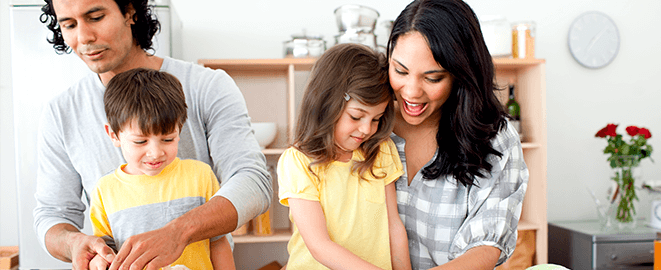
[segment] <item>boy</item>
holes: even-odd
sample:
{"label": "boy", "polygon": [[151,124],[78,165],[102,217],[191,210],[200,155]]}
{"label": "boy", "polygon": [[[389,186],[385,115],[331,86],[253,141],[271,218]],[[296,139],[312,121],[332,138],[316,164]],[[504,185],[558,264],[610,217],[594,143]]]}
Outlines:
{"label": "boy", "polygon": [[[116,250],[120,248],[125,240],[130,236],[157,229],[190,210],[208,201],[219,188],[219,183],[209,165],[197,160],[181,160],[177,158],[179,135],[187,116],[187,109],[185,97],[181,84],[175,77],[167,73],[149,69],[137,68],[119,74],[111,79],[104,94],[104,105],[108,122],[105,126],[105,130],[115,147],[120,147],[126,162],[113,172],[100,179],[93,194],[90,208],[94,235],[100,237]],[[218,239],[208,239],[190,244],[184,249],[183,254],[171,265],[183,265],[192,269],[235,269],[231,248],[225,236]],[[97,256],[91,264],[104,265],[106,262]]]}

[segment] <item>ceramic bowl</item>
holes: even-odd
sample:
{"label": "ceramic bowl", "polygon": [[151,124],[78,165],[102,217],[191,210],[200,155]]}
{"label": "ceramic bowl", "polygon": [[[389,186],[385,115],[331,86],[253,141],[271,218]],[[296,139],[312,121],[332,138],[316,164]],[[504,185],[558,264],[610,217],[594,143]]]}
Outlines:
{"label": "ceramic bowl", "polygon": [[376,22],[379,16],[379,12],[372,8],[360,5],[348,4],[337,8],[334,12],[340,33],[351,32],[373,33],[375,28]]}
{"label": "ceramic bowl", "polygon": [[255,136],[261,148],[264,149],[274,141],[277,131],[277,126],[275,122],[253,122],[251,124],[255,134]]}

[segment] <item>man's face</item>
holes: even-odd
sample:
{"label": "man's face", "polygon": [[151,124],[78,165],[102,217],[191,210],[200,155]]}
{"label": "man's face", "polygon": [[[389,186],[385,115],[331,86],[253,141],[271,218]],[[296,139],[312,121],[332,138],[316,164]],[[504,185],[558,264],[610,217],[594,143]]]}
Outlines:
{"label": "man's face", "polygon": [[134,12],[131,8],[127,10],[127,14],[122,14],[118,6],[114,0],[53,0],[52,4],[60,26],[64,40],[92,71],[100,74],[112,71],[119,72],[129,59],[129,54],[139,48],[133,41],[131,26],[134,22],[131,17]]}

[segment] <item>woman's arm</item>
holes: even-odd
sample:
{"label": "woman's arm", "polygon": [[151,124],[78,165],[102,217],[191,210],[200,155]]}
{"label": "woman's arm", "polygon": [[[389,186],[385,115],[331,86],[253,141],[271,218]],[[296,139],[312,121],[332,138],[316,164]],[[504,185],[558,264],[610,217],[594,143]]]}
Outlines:
{"label": "woman's arm", "polygon": [[510,257],[516,246],[518,224],[530,174],[525,163],[521,145],[518,135],[512,126],[508,123],[508,128],[499,132],[496,138],[492,140],[495,149],[503,154],[501,158],[492,160],[493,167],[490,176],[479,179],[479,187],[472,187],[468,195],[472,200],[468,208],[468,216],[459,230],[450,248],[450,252],[454,257],[447,263],[448,267],[457,265],[457,269],[461,269],[461,263],[470,263],[476,266],[470,269],[492,269],[497,263],[502,263]]}
{"label": "woman's arm", "polygon": [[492,270],[496,267],[501,251],[497,248],[490,246],[478,246],[468,250],[462,255],[440,266],[435,267],[429,270],[446,270],[459,269]]}
{"label": "woman's arm", "polygon": [[343,247],[331,240],[328,234],[325,218],[321,206],[319,202],[302,199],[289,198],[288,200],[293,220],[299,231],[308,249],[313,257],[319,262],[325,266],[332,269],[380,269],[362,259]]}
{"label": "woman's arm", "polygon": [[210,242],[211,261],[215,270],[232,270],[236,269],[232,251],[229,242],[225,236],[223,236],[216,240],[217,241]]}
{"label": "woman's arm", "polygon": [[392,261],[392,266],[394,270],[405,269],[411,269],[411,266],[408,247],[408,240],[406,230],[400,218],[397,210],[397,206],[395,182],[393,181],[385,187],[386,203],[387,207],[389,228],[391,257]]}

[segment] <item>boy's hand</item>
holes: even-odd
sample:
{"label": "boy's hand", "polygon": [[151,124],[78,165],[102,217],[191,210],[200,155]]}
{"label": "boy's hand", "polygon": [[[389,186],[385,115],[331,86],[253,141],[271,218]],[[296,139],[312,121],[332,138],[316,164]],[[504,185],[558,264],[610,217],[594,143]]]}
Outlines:
{"label": "boy's hand", "polygon": [[92,270],[107,270],[110,264],[110,262],[105,260],[104,258],[99,255],[97,255],[90,261],[89,265],[89,269]]}

